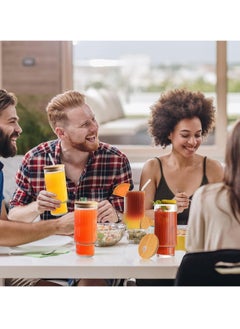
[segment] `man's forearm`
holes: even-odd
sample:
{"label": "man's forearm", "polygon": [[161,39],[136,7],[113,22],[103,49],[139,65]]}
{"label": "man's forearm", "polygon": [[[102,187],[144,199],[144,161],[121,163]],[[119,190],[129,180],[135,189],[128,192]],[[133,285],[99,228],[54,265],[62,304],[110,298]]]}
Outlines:
{"label": "man's forearm", "polygon": [[37,209],[37,205],[36,201],[24,206],[17,206],[10,209],[8,215],[8,219],[10,220],[24,222],[30,223],[34,221],[39,215],[39,213]]}
{"label": "man's forearm", "polygon": [[35,223],[23,223],[1,220],[0,218],[0,245],[5,246],[16,246],[22,244],[28,243],[36,240],[44,238],[53,234],[57,234],[58,230],[59,223],[52,221],[42,221]]}

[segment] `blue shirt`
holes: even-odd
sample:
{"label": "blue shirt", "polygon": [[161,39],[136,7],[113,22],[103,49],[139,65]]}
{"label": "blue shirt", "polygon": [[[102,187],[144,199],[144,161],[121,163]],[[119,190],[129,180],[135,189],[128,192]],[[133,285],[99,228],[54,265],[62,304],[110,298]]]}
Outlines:
{"label": "blue shirt", "polygon": [[3,198],[4,200],[3,191],[4,179],[3,174],[3,170],[2,172],[3,166],[4,166],[2,162],[0,162],[0,211],[1,213],[1,209]]}

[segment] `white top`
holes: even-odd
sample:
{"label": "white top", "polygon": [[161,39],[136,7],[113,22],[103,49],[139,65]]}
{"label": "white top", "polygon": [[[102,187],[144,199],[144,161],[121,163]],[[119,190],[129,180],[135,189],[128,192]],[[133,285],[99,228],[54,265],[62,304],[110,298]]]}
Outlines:
{"label": "white top", "polygon": [[201,186],[195,193],[192,200],[189,216],[186,240],[186,248],[188,252],[203,251],[208,251],[220,249],[240,249],[240,224],[234,217],[231,210],[226,188],[220,189],[224,186],[223,183],[217,183]]}
{"label": "white top", "polygon": [[95,256],[91,257],[78,256],[75,252],[75,246],[72,244],[70,253],[40,258],[24,255],[0,255],[0,278],[80,278],[128,278],[132,277],[137,278],[175,278],[177,270],[185,252],[183,251],[177,251],[174,257],[160,257],[156,255],[149,259],[145,260],[140,257],[138,253],[138,245],[134,244],[129,244],[124,237],[117,245],[110,247],[95,247]]}

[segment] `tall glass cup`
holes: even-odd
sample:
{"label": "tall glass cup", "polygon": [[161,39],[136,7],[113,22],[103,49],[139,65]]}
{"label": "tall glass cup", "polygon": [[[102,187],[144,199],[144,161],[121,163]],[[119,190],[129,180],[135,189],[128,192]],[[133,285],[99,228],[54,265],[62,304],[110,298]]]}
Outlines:
{"label": "tall glass cup", "polygon": [[145,191],[128,191],[125,197],[124,198],[124,221],[126,225],[128,230],[135,229],[140,229],[141,227],[141,222],[143,219],[145,215]]}
{"label": "tall glass cup", "polygon": [[67,213],[68,212],[67,205],[67,201],[68,199],[66,183],[65,168],[64,164],[56,164],[58,165],[53,165],[45,166],[44,169],[44,175],[46,190],[55,194],[56,194],[56,199],[57,199],[61,201],[61,206],[56,209],[52,211],[51,210],[51,214],[55,216],[59,216]]}
{"label": "tall glass cup", "polygon": [[154,233],[158,238],[159,242],[159,246],[157,252],[158,255],[164,255],[175,256],[175,249],[177,242],[177,204],[167,204],[160,203],[162,204],[154,204],[154,212],[155,226]]}
{"label": "tall glass cup", "polygon": [[182,250],[186,251],[185,245],[185,241],[186,235],[187,225],[178,225],[177,228],[177,243],[176,250]]}
{"label": "tall glass cup", "polygon": [[94,201],[75,201],[74,210],[74,238],[76,246],[76,253],[83,256],[93,256],[95,252],[95,243],[97,239],[97,214],[98,202]]}

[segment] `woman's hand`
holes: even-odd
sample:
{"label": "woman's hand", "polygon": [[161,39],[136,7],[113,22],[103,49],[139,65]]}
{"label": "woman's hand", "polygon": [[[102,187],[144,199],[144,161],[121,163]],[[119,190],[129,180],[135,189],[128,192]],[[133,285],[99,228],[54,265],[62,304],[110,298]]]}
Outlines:
{"label": "woman's hand", "polygon": [[177,204],[177,213],[181,213],[186,209],[189,207],[190,201],[189,197],[188,196],[185,192],[179,192],[175,195],[174,199],[176,200]]}

